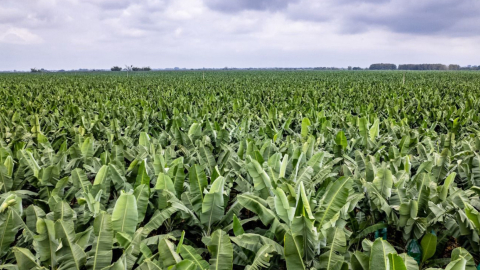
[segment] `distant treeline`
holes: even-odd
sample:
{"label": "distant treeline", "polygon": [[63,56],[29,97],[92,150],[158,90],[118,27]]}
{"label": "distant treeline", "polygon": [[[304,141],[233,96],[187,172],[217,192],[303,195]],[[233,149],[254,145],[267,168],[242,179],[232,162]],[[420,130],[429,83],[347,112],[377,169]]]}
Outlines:
{"label": "distant treeline", "polygon": [[48,72],[46,70],[42,68],[40,69],[35,68],[31,68],[31,72],[33,73]]}
{"label": "distant treeline", "polygon": [[399,65],[398,68],[400,70],[448,70],[448,68],[446,65],[440,64],[401,64],[403,65]]}
{"label": "distant treeline", "polygon": [[127,66],[127,67],[122,69],[122,68],[118,66],[115,66],[111,68],[111,71],[123,71],[121,70],[130,71],[151,71],[151,68],[149,67],[141,67]]}
{"label": "distant treeline", "polygon": [[371,64],[369,68],[371,70],[396,70],[397,68],[398,67],[394,64],[386,63],[378,63],[376,64]]}
{"label": "distant treeline", "polygon": [[[461,67],[460,66],[455,64],[451,64],[447,66],[443,64],[402,64],[398,66],[398,71],[399,70],[480,70],[480,64],[479,66],[475,66]],[[372,70],[396,70],[397,68],[396,64],[386,63],[378,63],[370,65],[369,69]]]}

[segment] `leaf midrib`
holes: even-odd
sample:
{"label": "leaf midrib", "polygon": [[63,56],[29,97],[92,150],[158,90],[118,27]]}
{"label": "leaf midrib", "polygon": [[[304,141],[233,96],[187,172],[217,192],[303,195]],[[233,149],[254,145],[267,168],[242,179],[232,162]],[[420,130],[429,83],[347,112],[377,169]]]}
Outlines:
{"label": "leaf midrib", "polygon": [[342,190],[344,185],[348,182],[349,179],[346,179],[343,184],[339,187],[330,201],[325,211],[325,213],[322,218],[319,224],[320,224],[321,227],[323,224],[323,222],[334,200],[337,196],[340,191],[341,190]]}
{"label": "leaf midrib", "polygon": [[99,252],[98,254],[98,249],[100,244],[101,238],[101,236],[103,229],[105,214],[103,214],[102,217],[100,225],[100,228],[97,243],[95,250],[95,257],[93,265],[93,269],[96,269],[96,263],[97,259]]}

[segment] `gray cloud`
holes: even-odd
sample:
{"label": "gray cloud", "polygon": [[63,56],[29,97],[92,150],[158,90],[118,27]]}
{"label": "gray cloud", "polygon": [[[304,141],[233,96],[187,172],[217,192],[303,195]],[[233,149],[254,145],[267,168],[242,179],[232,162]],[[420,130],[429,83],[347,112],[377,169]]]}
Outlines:
{"label": "gray cloud", "polygon": [[85,2],[95,6],[101,7],[102,9],[111,10],[117,10],[126,8],[136,1],[128,0],[85,0]]}
{"label": "gray cloud", "polygon": [[472,0],[366,0],[362,1],[342,0],[235,0],[229,1],[209,0],[63,0],[1,0],[0,11],[0,69],[27,69],[31,67],[58,68],[107,68],[113,65],[133,64],[143,66],[161,67],[184,66],[189,67],[258,66],[366,66],[373,62],[434,62],[468,64],[480,63],[480,56],[476,52],[480,43],[480,2]]}
{"label": "gray cloud", "polygon": [[480,15],[480,2],[475,0],[378,0],[370,0],[358,1],[346,0],[308,1],[304,0],[296,5],[290,5],[285,14],[294,20],[304,20],[316,22],[333,21],[338,25],[341,33],[352,34],[365,32],[377,28],[404,34],[426,35],[439,34],[457,36],[480,36]]}
{"label": "gray cloud", "polygon": [[205,4],[212,9],[224,12],[239,12],[247,10],[253,10],[262,11],[266,10],[271,11],[276,11],[281,10],[286,8],[289,4],[297,2],[296,0],[231,0],[227,1],[223,0],[205,0]]}
{"label": "gray cloud", "polygon": [[[393,1],[378,7],[372,7],[372,13],[354,13],[348,20],[347,24],[359,24],[368,27],[376,26],[381,27],[385,27],[395,32],[409,34],[444,34],[456,36],[457,35],[480,35],[478,24],[480,21],[480,2],[476,1],[469,1],[447,0],[435,1],[431,0],[425,1],[406,1]],[[463,25],[461,32],[458,26],[471,19],[476,19],[477,23],[466,27]]]}

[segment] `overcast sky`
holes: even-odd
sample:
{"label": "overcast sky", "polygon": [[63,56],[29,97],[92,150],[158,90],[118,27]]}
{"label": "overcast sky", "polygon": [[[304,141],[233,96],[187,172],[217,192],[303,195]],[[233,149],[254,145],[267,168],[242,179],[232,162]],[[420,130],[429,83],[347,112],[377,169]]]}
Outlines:
{"label": "overcast sky", "polygon": [[376,62],[403,63],[436,63],[468,65],[480,65],[480,0],[289,0],[76,0],[0,0],[0,70],[26,70],[32,67],[49,69],[106,68],[117,65],[149,66],[153,68],[180,67],[194,68],[209,67],[297,67],[334,66],[339,67],[356,66],[365,67]]}

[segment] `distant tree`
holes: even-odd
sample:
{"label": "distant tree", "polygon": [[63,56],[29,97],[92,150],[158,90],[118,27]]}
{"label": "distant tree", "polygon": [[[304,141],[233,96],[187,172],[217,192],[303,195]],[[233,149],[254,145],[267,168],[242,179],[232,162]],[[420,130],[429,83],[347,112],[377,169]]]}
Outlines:
{"label": "distant tree", "polygon": [[111,71],[122,71],[122,68],[118,66],[115,66],[111,68]]}
{"label": "distant tree", "polygon": [[362,70],[362,68],[360,67],[353,67],[353,70]]}
{"label": "distant tree", "polygon": [[473,65],[469,65],[465,67],[460,67],[459,70],[480,70],[480,65],[476,66],[475,65],[471,66]]}
{"label": "distant tree", "polygon": [[374,64],[370,65],[369,69],[372,70],[396,70],[397,68],[398,67],[394,64],[386,63],[376,63],[378,64]]}
{"label": "distant tree", "polygon": [[151,71],[151,68],[149,67],[141,67],[143,68],[137,67],[133,67],[132,65],[131,70],[134,71]]}
{"label": "distant tree", "polygon": [[448,67],[446,65],[440,64],[401,64],[403,65],[399,65],[398,69],[401,70],[447,70]]}
{"label": "distant tree", "polygon": [[451,64],[448,66],[448,70],[459,70],[460,68],[460,66],[456,64]]}
{"label": "distant tree", "polygon": [[38,73],[47,72],[49,71],[44,69],[44,68],[39,69],[33,68],[31,68],[31,72],[34,73]]}

